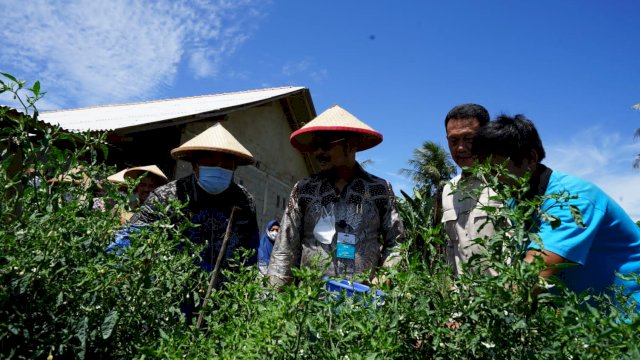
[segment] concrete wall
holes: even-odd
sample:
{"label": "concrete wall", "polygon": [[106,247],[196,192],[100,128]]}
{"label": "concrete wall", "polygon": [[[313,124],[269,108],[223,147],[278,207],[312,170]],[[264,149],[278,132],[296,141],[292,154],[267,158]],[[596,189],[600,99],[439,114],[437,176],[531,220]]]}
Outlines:
{"label": "concrete wall", "polygon": [[[289,144],[289,138],[291,131],[282,108],[279,102],[276,101],[248,109],[239,110],[229,114],[226,120],[222,122],[223,126],[254,155],[257,161],[256,165],[239,167],[236,171],[235,176],[236,182],[246,187],[252,194],[256,202],[256,208],[258,223],[261,233],[269,220],[275,219],[280,220],[292,187],[298,179],[309,175],[303,156]],[[187,124],[181,136],[180,144],[189,140],[214,124],[215,121],[204,120]],[[191,164],[179,160],[176,169],[176,179],[191,174]]]}

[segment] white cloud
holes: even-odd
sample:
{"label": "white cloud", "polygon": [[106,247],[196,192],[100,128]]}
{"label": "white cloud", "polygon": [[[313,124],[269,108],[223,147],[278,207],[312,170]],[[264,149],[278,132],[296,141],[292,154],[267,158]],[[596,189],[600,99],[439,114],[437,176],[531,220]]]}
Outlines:
{"label": "white cloud", "polygon": [[566,173],[578,176],[597,185],[621,205],[634,220],[640,220],[640,194],[638,190],[640,182],[640,171],[633,169],[632,165],[634,154],[640,153],[640,142],[632,142],[632,134],[611,133],[599,127],[592,127],[584,130],[570,138],[559,141],[544,143],[548,158],[543,161],[552,168]]}
{"label": "white cloud", "polygon": [[167,0],[150,1],[140,0],[113,0],[106,2],[83,0],[73,2],[40,0],[24,1],[11,0],[0,2],[0,11],[5,15],[0,18],[0,62],[9,64],[18,71],[41,80],[51,102],[78,105],[119,102],[148,98],[173,81],[183,60],[194,77],[216,76],[226,56],[234,52],[256,27],[250,20],[259,16],[257,1],[200,0],[186,3]]}
{"label": "white cloud", "polygon": [[328,72],[326,69],[317,67],[314,62],[311,58],[306,58],[301,60],[293,62],[289,62],[284,65],[281,70],[283,75],[290,77],[301,75],[308,76],[313,80],[317,82],[327,77]]}
{"label": "white cloud", "polygon": [[305,59],[295,62],[289,62],[284,65],[282,69],[282,73],[287,76],[291,76],[300,73],[306,72],[309,67],[311,66],[311,62],[310,59]]}

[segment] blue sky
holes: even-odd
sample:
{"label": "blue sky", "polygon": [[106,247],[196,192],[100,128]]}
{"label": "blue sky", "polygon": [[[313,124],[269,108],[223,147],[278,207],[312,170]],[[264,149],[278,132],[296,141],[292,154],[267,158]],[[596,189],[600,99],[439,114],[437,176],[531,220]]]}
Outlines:
{"label": "blue sky", "polygon": [[359,160],[374,160],[368,170],[391,181],[396,189],[410,190],[413,184],[398,173],[425,139],[446,145],[443,120],[448,110],[458,103],[473,102],[485,105],[492,115],[523,113],[537,124],[548,154],[545,162],[554,168],[591,180],[607,191],[636,219],[640,219],[640,171],[631,169],[634,154],[640,153],[640,140],[633,140],[634,130],[640,126],[640,111],[631,108],[640,101],[640,25],[640,2],[634,0],[500,1],[326,1],[204,0],[196,2],[113,0],[107,2],[85,1],[7,0],[0,2],[0,70],[29,81],[40,80],[47,95],[40,105],[41,110],[141,101],[290,85],[309,87],[318,114],[337,103],[385,135],[382,145],[359,154]]}

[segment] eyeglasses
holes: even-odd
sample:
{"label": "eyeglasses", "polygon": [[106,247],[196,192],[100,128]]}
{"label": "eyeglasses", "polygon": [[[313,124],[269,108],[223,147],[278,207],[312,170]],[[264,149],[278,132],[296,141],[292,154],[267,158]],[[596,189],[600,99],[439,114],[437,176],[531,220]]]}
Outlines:
{"label": "eyeglasses", "polygon": [[311,143],[309,144],[310,148],[314,150],[321,149],[326,151],[327,150],[339,143],[346,140],[346,138],[333,139],[319,138],[315,138],[317,139],[313,139]]}

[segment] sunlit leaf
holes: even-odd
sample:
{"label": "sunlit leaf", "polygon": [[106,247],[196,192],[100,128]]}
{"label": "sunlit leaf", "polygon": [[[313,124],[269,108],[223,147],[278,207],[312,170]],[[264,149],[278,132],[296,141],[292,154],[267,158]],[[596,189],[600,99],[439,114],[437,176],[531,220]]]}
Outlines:
{"label": "sunlit leaf", "polygon": [[114,328],[117,323],[119,316],[119,312],[115,310],[111,310],[104,319],[102,324],[101,327],[101,334],[103,339],[108,339],[111,335]]}

